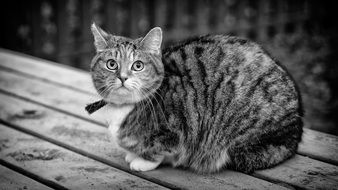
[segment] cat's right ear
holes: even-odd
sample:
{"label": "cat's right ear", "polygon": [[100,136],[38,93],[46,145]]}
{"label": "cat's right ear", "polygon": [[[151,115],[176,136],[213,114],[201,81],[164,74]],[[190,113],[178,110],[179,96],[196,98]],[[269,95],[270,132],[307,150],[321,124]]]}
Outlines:
{"label": "cat's right ear", "polygon": [[103,50],[107,48],[108,45],[107,40],[109,35],[98,26],[94,23],[91,26],[91,30],[94,37],[94,44],[97,52],[103,51]]}
{"label": "cat's right ear", "polygon": [[140,44],[141,49],[142,49],[149,52],[156,54],[160,54],[161,50],[162,36],[162,31],[160,27],[156,27],[152,29],[151,29],[143,39],[141,40]]}

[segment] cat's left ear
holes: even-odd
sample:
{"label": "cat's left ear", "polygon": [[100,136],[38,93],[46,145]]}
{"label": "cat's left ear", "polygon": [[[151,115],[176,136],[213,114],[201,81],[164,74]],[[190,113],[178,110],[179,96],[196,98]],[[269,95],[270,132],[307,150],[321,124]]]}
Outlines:
{"label": "cat's left ear", "polygon": [[159,54],[161,53],[162,33],[162,31],[160,27],[156,27],[152,29],[151,29],[143,39],[142,39],[140,43],[140,47],[142,50],[150,52],[150,53]]}
{"label": "cat's left ear", "polygon": [[109,35],[107,33],[94,23],[91,26],[91,30],[94,37],[94,44],[97,52],[103,51],[103,50],[107,48],[108,44],[107,45],[107,40]]}

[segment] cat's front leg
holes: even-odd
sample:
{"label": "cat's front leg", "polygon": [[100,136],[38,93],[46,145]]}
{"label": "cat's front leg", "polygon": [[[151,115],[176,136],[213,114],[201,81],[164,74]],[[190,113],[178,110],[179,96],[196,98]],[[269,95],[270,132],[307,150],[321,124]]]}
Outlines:
{"label": "cat's front leg", "polygon": [[155,161],[151,161],[143,159],[143,158],[137,156],[137,157],[133,159],[130,163],[130,169],[136,171],[148,171],[152,170],[156,168],[161,164],[164,159],[164,156],[160,155],[155,158]]}
{"label": "cat's front leg", "polygon": [[125,161],[128,163],[132,162],[134,159],[138,157],[136,154],[131,152],[127,151],[125,157]]}

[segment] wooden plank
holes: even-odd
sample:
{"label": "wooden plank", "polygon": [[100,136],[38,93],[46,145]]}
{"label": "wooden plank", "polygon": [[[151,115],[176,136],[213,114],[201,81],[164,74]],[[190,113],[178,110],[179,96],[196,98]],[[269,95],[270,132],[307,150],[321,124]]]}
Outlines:
{"label": "wooden plank", "polygon": [[302,138],[302,142],[299,144],[298,153],[302,155],[321,160],[333,164],[338,165],[338,137],[333,135],[328,134],[304,128],[304,133]]}
{"label": "wooden plank", "polygon": [[16,166],[45,178],[67,188],[76,189],[143,189],[167,189],[158,185],[129,174],[114,168],[80,155],[68,150],[27,134],[15,130],[0,124],[0,141],[3,147],[0,152],[0,159],[4,160]]}
{"label": "wooden plank", "polygon": [[58,86],[49,84],[42,81],[32,79],[21,76],[16,73],[12,73],[3,71],[0,71],[0,90],[2,90],[16,94],[20,96],[32,99],[36,98],[40,103],[53,107],[57,108],[66,112],[70,112],[81,117],[86,119],[90,119],[90,117],[94,120],[98,122],[104,123],[104,119],[98,114],[93,114],[93,116],[89,116],[84,108],[86,104],[99,100],[98,96],[86,94],[66,88],[61,88]]}
{"label": "wooden plank", "polygon": [[261,178],[278,182],[284,182],[286,181],[290,184],[294,184],[297,188],[312,189],[336,189],[338,182],[338,167],[333,165],[329,164],[305,157],[298,155],[282,164],[277,167],[272,167],[274,168],[264,170],[256,171],[254,175]]}
{"label": "wooden plank", "polygon": [[[92,158],[97,159],[109,165],[114,166],[127,171],[129,168],[125,162],[122,154],[110,140],[108,132],[106,128],[97,125],[47,108],[2,94],[0,94],[0,120],[4,120],[31,132],[37,133],[46,138],[54,140],[53,142]],[[182,188],[191,189],[218,189],[222,188],[229,189],[283,189],[283,187],[275,185],[266,181],[240,173],[231,171],[225,171],[221,173],[213,175],[198,175],[188,171],[174,169],[170,167],[162,167],[154,171],[138,173],[134,172],[131,173],[140,175],[148,179],[166,182]]]}
{"label": "wooden plank", "polygon": [[[7,74],[9,78],[5,78],[4,74],[0,74],[0,89],[2,89],[34,100],[37,99],[42,103],[65,111],[69,111],[74,114],[82,117],[89,118],[83,108],[87,103],[94,102],[100,98],[94,94],[94,89],[87,83],[92,83],[88,73],[78,71],[73,69],[72,70],[66,69],[69,67],[59,67],[59,65],[48,61],[44,64],[44,60],[35,60],[28,57],[19,57],[15,54],[8,53],[0,50],[0,67],[10,68],[16,72],[20,72],[41,78],[43,81],[48,80],[78,89],[85,92],[92,92],[93,94],[87,96],[84,94],[62,88],[58,88],[50,84],[35,80],[32,80],[26,77],[14,76],[11,73]],[[338,140],[337,136],[330,135],[305,128],[304,131],[303,139],[299,146],[298,151],[301,155],[308,156],[323,161],[338,165],[338,148],[337,144]],[[103,122],[103,119],[98,116],[91,117],[94,121]],[[61,94],[68,99],[60,98],[60,94]],[[35,86],[32,90],[31,86]],[[52,94],[48,92],[55,92]]]}
{"label": "wooden plank", "polygon": [[5,167],[0,165],[0,186],[2,190],[24,189],[30,190],[28,189],[35,190],[47,190],[52,189],[34,180],[23,175]]}
{"label": "wooden plank", "polygon": [[92,84],[91,79],[88,73],[78,69],[68,66],[45,60],[27,55],[22,54],[14,52],[8,50],[0,49],[0,66],[8,68],[13,69],[22,73],[28,74],[38,78],[62,85],[67,86],[71,88],[84,91],[89,93],[96,94],[96,92]]}

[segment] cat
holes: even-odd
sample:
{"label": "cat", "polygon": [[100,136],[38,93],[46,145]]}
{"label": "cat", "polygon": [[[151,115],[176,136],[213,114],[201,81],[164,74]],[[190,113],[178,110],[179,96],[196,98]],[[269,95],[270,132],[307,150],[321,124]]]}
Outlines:
{"label": "cat", "polygon": [[262,48],[258,44],[243,38],[224,35],[207,35],[193,38],[165,49],[161,51],[162,31],[159,27],[152,28],[144,37],[135,39],[109,34],[93,23],[91,27],[96,53],[91,63],[91,74],[94,86],[103,99],[97,103],[100,107],[104,106],[113,140],[126,153],[125,160],[133,171],[148,171],[156,168],[163,163],[170,164],[174,167],[190,169],[198,173],[211,173],[218,172],[224,169],[230,169],[251,174],[254,170],[269,168],[276,165],[293,156],[301,139],[303,122],[302,123],[303,112],[300,93],[294,81],[287,71]]}

